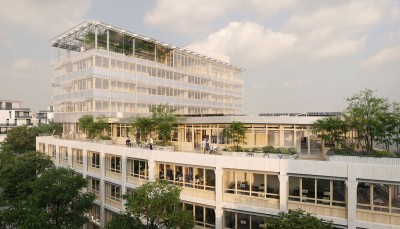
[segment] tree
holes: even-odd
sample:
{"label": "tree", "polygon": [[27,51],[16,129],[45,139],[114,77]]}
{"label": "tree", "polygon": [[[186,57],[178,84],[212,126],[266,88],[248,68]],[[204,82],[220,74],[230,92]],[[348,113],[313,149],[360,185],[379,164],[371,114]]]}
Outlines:
{"label": "tree", "polygon": [[9,154],[8,152],[1,152],[2,157],[0,169],[0,188],[4,190],[0,194],[0,201],[8,205],[21,200],[25,199],[26,196],[32,194],[33,190],[32,191],[31,183],[36,180],[37,176],[42,173],[49,169],[54,167],[53,163],[47,156],[42,153],[38,152],[27,152],[21,155],[17,156],[13,154]]}
{"label": "tree", "polygon": [[242,144],[247,144],[244,142],[245,138],[246,128],[245,128],[243,123],[239,122],[232,122],[228,127],[223,130],[224,134],[225,137],[233,143],[237,151],[239,150],[239,144],[244,143]]}
{"label": "tree", "polygon": [[140,136],[146,139],[153,133],[151,132],[157,131],[158,135],[158,138],[164,142],[171,140],[171,133],[175,127],[178,118],[174,113],[174,111],[167,111],[167,105],[162,104],[152,109],[152,117],[138,117],[134,118],[131,122],[132,127],[136,129]]}
{"label": "tree", "polygon": [[177,122],[177,117],[174,113],[174,110],[170,111],[167,111],[167,105],[162,104],[157,106],[157,107],[152,109],[152,119],[155,124],[156,129],[160,139],[165,143],[167,141],[171,140],[171,133],[173,130]]}
{"label": "tree", "polygon": [[346,139],[346,135],[345,135],[348,131],[348,126],[346,122],[340,117],[325,117],[327,118],[320,119],[315,122],[314,121],[313,129],[314,127],[314,132],[318,133],[321,138],[325,141],[330,143],[336,147],[344,143]]}
{"label": "tree", "polygon": [[61,135],[63,131],[63,127],[61,123],[56,123],[52,121],[48,123],[50,124],[39,123],[37,127],[33,127],[37,129],[38,133],[44,134],[55,135]]}
{"label": "tree", "polygon": [[84,131],[89,139],[95,139],[96,137],[100,138],[103,137],[103,133],[104,131],[108,126],[108,119],[104,116],[102,116],[95,118],[91,115],[83,115],[79,120],[79,126],[82,131]]}
{"label": "tree", "polygon": [[155,127],[155,125],[151,117],[137,117],[131,121],[131,126],[136,129],[140,136],[145,138],[146,140],[150,134],[154,131]]}
{"label": "tree", "polygon": [[24,185],[31,187],[31,191],[19,199],[9,203],[6,209],[1,212],[3,221],[7,224],[9,228],[52,228],[56,229],[63,228],[77,228],[89,221],[85,213],[90,209],[95,198],[94,193],[82,193],[81,190],[87,186],[87,180],[83,178],[81,174],[75,173],[73,170],[64,168],[50,168],[42,173],[32,181],[23,181]]}
{"label": "tree", "polygon": [[393,141],[396,146],[397,153],[399,153],[400,151],[400,113],[400,104],[398,103],[393,103],[392,106],[393,123],[394,129],[393,137]]}
{"label": "tree", "polygon": [[373,150],[374,142],[376,138],[382,136],[380,135],[386,131],[382,131],[382,119],[388,115],[389,105],[387,99],[381,98],[376,97],[371,89],[366,89],[352,96],[347,98],[349,104],[345,111],[345,117],[351,128],[357,132],[357,137],[361,145],[363,150],[365,149],[368,151]]}
{"label": "tree", "polygon": [[39,134],[37,130],[28,126],[24,125],[25,126],[20,126],[13,128],[7,132],[7,135],[3,144],[2,145],[2,150],[4,151],[8,150],[16,154],[21,154],[28,151],[35,151],[36,147],[36,138]]}
{"label": "tree", "polygon": [[[128,224],[126,220],[130,220],[133,222],[137,222],[144,221],[144,228],[149,229],[162,229],[160,228],[174,229],[178,228],[183,229],[190,229],[194,227],[194,221],[192,213],[184,210],[180,204],[179,200],[181,189],[179,186],[170,185],[165,181],[157,181],[152,183],[147,183],[137,188],[130,194],[124,195],[123,198],[127,201],[125,205],[126,212],[115,218],[119,226]],[[113,218],[108,228],[115,228],[116,223]],[[120,227],[123,228],[133,228],[131,227]]]}
{"label": "tree", "polygon": [[316,217],[309,213],[307,213],[302,210],[298,209],[299,210],[290,210],[286,213],[287,212],[280,212],[277,217],[266,218],[265,223],[267,229],[328,229],[333,228],[332,221],[327,221]]}

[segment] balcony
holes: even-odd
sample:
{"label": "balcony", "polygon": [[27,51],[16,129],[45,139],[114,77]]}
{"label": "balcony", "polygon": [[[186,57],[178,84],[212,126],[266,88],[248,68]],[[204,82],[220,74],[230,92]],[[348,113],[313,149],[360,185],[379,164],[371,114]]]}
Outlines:
{"label": "balcony", "polygon": [[32,116],[28,115],[17,115],[16,113],[15,118],[28,119],[32,119]]}

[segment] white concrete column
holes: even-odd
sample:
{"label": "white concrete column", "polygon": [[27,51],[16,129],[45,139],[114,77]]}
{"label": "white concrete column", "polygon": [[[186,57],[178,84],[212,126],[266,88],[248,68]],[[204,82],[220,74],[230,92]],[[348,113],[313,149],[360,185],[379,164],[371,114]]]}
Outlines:
{"label": "white concrete column", "polygon": [[215,209],[215,218],[216,216],[215,224],[215,228],[219,229],[224,228],[223,225],[223,211],[220,207],[220,209]]}
{"label": "white concrete column", "polygon": [[71,147],[67,147],[68,159],[68,167],[71,168],[72,168],[72,161],[73,157],[72,152],[72,148]]}
{"label": "white concrete column", "polygon": [[349,181],[345,181],[347,189],[347,199],[346,197],[347,203],[347,209],[348,227],[350,229],[356,229],[356,219],[357,199],[357,188],[358,182],[355,180],[347,180]]}
{"label": "white concrete column", "polygon": [[127,158],[125,156],[121,156],[121,170],[122,178],[121,182],[122,186],[121,185],[122,189],[122,194],[125,194],[126,192],[126,182],[127,166]]}
{"label": "white concrete column", "polygon": [[280,194],[279,192],[280,200],[280,211],[287,211],[287,203],[289,191],[289,185],[288,181],[289,177],[285,174],[283,175],[278,175],[279,180],[280,184]]}
{"label": "white concrete column", "polygon": [[105,213],[104,209],[105,201],[105,195],[106,191],[104,179],[105,175],[105,161],[104,146],[102,146],[102,149],[100,153],[100,194],[100,205],[101,203],[100,210],[100,216],[101,214],[100,223],[101,225],[105,225]]}
{"label": "white concrete column", "polygon": [[82,171],[83,169],[83,173],[85,176],[87,172],[88,162],[88,154],[86,148],[86,144],[85,144],[82,150],[82,155],[83,159],[82,157],[83,166]]}
{"label": "white concrete column", "polygon": [[215,213],[215,218],[216,216],[215,223],[216,228],[223,228],[223,212],[222,208],[223,196],[223,170],[220,168],[216,168],[215,171],[215,189],[216,197],[215,202],[216,200]]}
{"label": "white concrete column", "polygon": [[148,163],[148,169],[149,181],[151,182],[155,182],[157,177],[156,174],[156,164],[154,160],[149,160]]}
{"label": "white concrete column", "polygon": [[279,147],[283,147],[284,145],[284,127],[283,125],[279,125]]}

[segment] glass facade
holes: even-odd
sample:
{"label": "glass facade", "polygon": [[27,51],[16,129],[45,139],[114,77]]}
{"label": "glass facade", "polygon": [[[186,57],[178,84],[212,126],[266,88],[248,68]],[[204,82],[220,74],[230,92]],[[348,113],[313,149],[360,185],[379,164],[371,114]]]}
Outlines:
{"label": "glass facade", "polygon": [[303,202],[308,203],[324,205],[336,206],[341,207],[346,207],[345,197],[346,193],[346,189],[345,182],[341,180],[334,180],[330,179],[316,178],[301,177],[289,176],[289,201]]}
{"label": "glass facade", "polygon": [[[162,103],[169,103],[168,109],[174,109],[179,114],[237,114],[242,113],[243,96],[242,91],[243,83],[241,74],[244,69],[214,59],[129,33],[114,29],[108,25],[88,23],[81,33],[53,40],[53,89],[55,116],[55,120],[68,119],[67,113],[92,114],[105,114],[111,118],[129,117],[135,114],[149,113],[152,106]],[[76,122],[77,118],[70,117],[70,122]]]}
{"label": "glass facade", "polygon": [[215,191],[215,174],[214,169],[199,167],[183,165],[176,164],[172,164],[158,163],[158,178],[163,180],[167,180],[169,183],[189,188],[193,188],[206,190],[211,191]]}

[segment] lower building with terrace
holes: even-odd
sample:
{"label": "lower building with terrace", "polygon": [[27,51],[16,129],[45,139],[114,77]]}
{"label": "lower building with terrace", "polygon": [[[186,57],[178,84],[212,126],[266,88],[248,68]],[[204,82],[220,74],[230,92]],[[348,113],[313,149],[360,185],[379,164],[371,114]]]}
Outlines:
{"label": "lower building with terrace", "polygon": [[[204,154],[197,150],[194,139],[200,139],[207,137],[220,147],[224,144],[220,136],[222,124],[218,123],[202,124],[198,123],[180,124],[178,129],[177,142],[185,143],[170,150],[159,148],[153,150],[137,147],[129,147],[116,141],[93,142],[76,139],[62,139],[51,136],[42,136],[37,138],[37,149],[50,156],[57,166],[69,167],[82,174],[89,181],[87,191],[97,194],[89,215],[90,222],[85,228],[103,228],[112,218],[114,213],[124,211],[124,202],[120,196],[131,191],[145,183],[161,179],[166,180],[172,185],[182,186],[181,203],[184,208],[192,211],[196,228],[222,228],[259,229],[264,228],[264,218],[276,215],[281,211],[300,208],[321,218],[332,220],[336,228],[400,228],[400,158],[380,159],[365,161],[342,157],[338,159],[328,155],[325,159],[321,156],[322,146],[311,148],[319,143],[312,135],[312,126],[305,123],[256,124],[247,122],[252,126],[251,131],[247,133],[248,144],[252,145],[273,143],[277,146],[295,147],[308,157],[275,157],[271,155],[221,152],[220,154]],[[186,143],[189,149],[183,149]]]}

